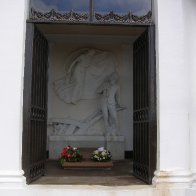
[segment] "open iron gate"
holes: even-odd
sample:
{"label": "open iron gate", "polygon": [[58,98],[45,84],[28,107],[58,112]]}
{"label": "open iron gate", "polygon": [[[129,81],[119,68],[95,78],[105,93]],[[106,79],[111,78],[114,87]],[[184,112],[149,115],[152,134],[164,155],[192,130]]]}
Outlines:
{"label": "open iron gate", "polygon": [[[25,62],[24,85],[23,114],[23,132],[22,165],[28,183],[29,183],[38,178],[45,173],[46,145],[47,123],[47,84],[48,52],[48,44],[46,40],[33,23],[27,23]],[[156,168],[157,131],[156,130],[156,80],[155,57],[155,31],[154,26],[149,26],[145,32],[135,41],[134,46],[134,125],[134,142],[133,171],[134,175],[148,183],[152,182],[153,174]]]}
{"label": "open iron gate", "polygon": [[152,183],[152,179],[156,168],[156,153],[157,145],[156,112],[156,76],[155,53],[155,26],[149,26],[145,31],[135,42],[133,48],[133,56],[134,60],[133,64],[134,70],[133,69],[134,83],[134,107],[134,112],[133,116],[134,124],[133,147],[133,172],[135,176],[150,184]]}
{"label": "open iron gate", "polygon": [[29,183],[44,174],[45,170],[46,150],[47,119],[47,79],[48,57],[48,45],[47,41],[44,37],[38,30],[34,24],[27,23],[26,31],[26,41],[25,45],[26,49],[25,56],[25,64],[24,83],[23,114],[23,132],[22,163],[22,167],[25,172],[27,183]]}

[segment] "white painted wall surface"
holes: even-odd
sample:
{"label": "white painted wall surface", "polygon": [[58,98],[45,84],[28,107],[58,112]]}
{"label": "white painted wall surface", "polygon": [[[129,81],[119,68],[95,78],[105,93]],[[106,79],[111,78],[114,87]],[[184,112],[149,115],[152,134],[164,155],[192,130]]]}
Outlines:
{"label": "white painted wall surface", "polygon": [[21,159],[22,123],[22,97],[23,81],[24,59],[24,37],[26,13],[25,14],[26,6],[26,0],[13,1],[15,0],[8,0],[4,1],[0,1],[0,126],[0,171],[0,187],[2,182],[18,182],[22,181],[23,177],[19,178],[22,174],[21,167]]}
{"label": "white painted wall surface", "polygon": [[188,1],[184,1],[184,6],[186,9],[184,21],[185,21],[186,39],[186,52],[187,56],[186,61],[187,59],[187,65],[190,69],[190,73],[189,78],[190,78],[189,82],[190,97],[189,108],[190,114],[189,112],[190,134],[190,167],[193,173],[194,183],[193,181],[193,186],[196,187],[196,22],[196,1],[194,0],[190,0]]}
{"label": "white painted wall surface", "polygon": [[[189,97],[190,99],[189,90],[189,66],[187,62],[188,55],[186,42],[189,35],[186,28],[187,19],[185,20],[185,9],[188,13],[191,10],[186,10],[185,5],[183,0],[164,0],[164,1],[155,1],[156,17],[157,55],[158,98],[158,133],[159,137],[158,140],[159,145],[158,154],[158,161],[156,175],[154,181],[157,185],[166,182],[170,182],[170,184],[178,184],[181,186],[188,186],[191,181],[190,162],[190,148],[189,115]],[[190,27],[193,24],[189,24]]]}
{"label": "white painted wall surface", "polygon": [[[184,30],[182,1],[175,0],[173,1],[160,1],[158,8],[159,13],[158,18],[159,21],[158,26],[159,48],[158,47],[159,65],[158,63],[159,71],[158,75],[159,77],[159,113],[160,117],[159,121],[160,137],[160,169],[171,168],[188,169],[188,135],[188,101],[189,91],[187,87],[188,85],[188,72],[186,60],[184,57],[185,53]],[[174,12],[175,8],[178,12]],[[168,10],[166,15],[165,10]]]}

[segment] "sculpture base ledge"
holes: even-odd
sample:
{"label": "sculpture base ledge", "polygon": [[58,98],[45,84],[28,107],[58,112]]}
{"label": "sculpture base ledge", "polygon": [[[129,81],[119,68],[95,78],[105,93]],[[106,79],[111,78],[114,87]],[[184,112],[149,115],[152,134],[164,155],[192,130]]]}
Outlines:
{"label": "sculpture base ledge", "polygon": [[113,162],[109,161],[111,162],[98,162],[88,161],[84,161],[82,162],[63,162],[65,163],[61,166],[65,169],[70,168],[109,168],[113,167]]}

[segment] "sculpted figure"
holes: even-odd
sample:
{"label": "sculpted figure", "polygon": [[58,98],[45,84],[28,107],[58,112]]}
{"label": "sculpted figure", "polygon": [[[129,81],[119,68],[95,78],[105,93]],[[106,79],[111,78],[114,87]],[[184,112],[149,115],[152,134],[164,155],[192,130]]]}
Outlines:
{"label": "sculpted figure", "polygon": [[118,79],[118,77],[117,73],[113,72],[109,77],[98,89],[97,93],[101,94],[101,108],[103,116],[104,122],[105,127],[107,135],[119,135],[118,122],[117,113],[116,109],[118,105],[119,107],[119,87],[117,83]]}
{"label": "sculpted figure", "polygon": [[86,70],[91,64],[92,59],[91,59],[95,53],[95,51],[91,49],[92,50],[88,50],[86,53],[82,54],[74,60],[70,66],[68,72],[67,70],[66,79],[66,83],[68,84],[72,82],[72,80],[75,84],[75,85],[72,92],[72,97],[71,101],[74,105],[80,99],[83,88],[84,81]]}

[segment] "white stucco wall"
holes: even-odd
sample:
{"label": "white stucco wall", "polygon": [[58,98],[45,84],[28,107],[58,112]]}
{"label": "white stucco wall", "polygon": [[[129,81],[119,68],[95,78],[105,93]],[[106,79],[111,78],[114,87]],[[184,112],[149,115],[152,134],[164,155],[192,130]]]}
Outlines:
{"label": "white stucco wall", "polygon": [[[0,1],[0,45],[0,113],[0,136],[1,134],[0,141],[0,186],[2,181],[8,181],[12,182],[21,181],[20,177],[22,174],[21,168],[22,126],[22,99],[23,81],[24,59],[24,43],[26,11],[26,0],[21,0],[16,2],[12,0],[8,0],[6,1]],[[13,179],[9,179],[9,175],[13,177]]]}
{"label": "white stucco wall", "polygon": [[191,137],[196,135],[192,131],[192,136],[190,130],[190,113],[192,106],[190,99],[190,87],[193,93],[194,87],[190,83],[191,76],[190,61],[193,66],[195,60],[193,56],[194,46],[192,48],[192,42],[194,45],[194,41],[189,42],[190,36],[194,37],[192,32],[188,31],[189,28],[194,29],[196,27],[192,27],[194,22],[187,17],[188,15],[193,17],[193,7],[195,3],[193,1],[175,0],[171,1],[155,1],[155,5],[156,11],[155,15],[156,23],[156,35],[157,65],[158,113],[158,159],[156,175],[154,179],[156,184],[168,182],[181,185],[179,186],[189,186],[192,180],[190,159],[194,160],[195,159],[190,157],[193,156],[193,147],[190,146]]}
{"label": "white stucco wall", "polygon": [[[187,87],[188,85],[188,72],[186,60],[183,56],[186,54],[185,50],[184,33],[185,29],[184,28],[182,6],[182,1],[173,1],[164,2],[160,1],[158,9],[159,14],[158,19],[159,21],[158,26],[159,48],[158,47],[159,65],[158,63],[159,71],[158,75],[159,77],[159,118],[160,140],[160,169],[169,168],[175,168],[188,169],[188,162],[189,156],[187,152],[188,150],[188,138],[189,134],[188,123],[188,107],[189,91]],[[179,11],[177,17],[173,9],[177,9]],[[166,154],[171,158],[165,159]],[[176,138],[174,141],[169,138]],[[167,14],[162,10],[167,10]],[[180,149],[177,151],[176,147]],[[181,149],[180,146],[184,146]]]}
{"label": "white stucco wall", "polygon": [[185,28],[186,36],[185,34],[186,44],[186,52],[187,56],[186,61],[187,61],[186,65],[189,69],[190,70],[189,77],[189,88],[190,92],[189,111],[189,119],[190,139],[190,166],[191,170],[193,173],[194,183],[193,181],[193,186],[196,187],[196,54],[196,27],[195,23],[196,19],[196,1],[192,0],[188,0],[190,1],[184,1],[184,7],[186,11],[184,15],[185,16],[184,20],[185,24]]}

